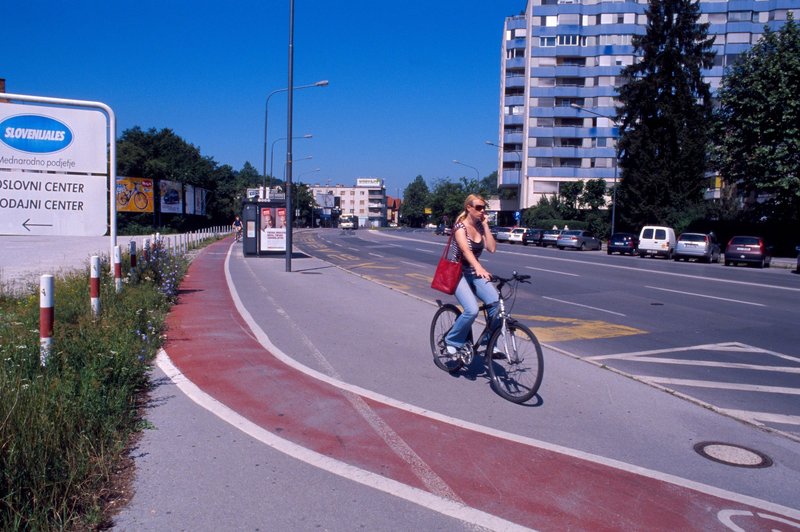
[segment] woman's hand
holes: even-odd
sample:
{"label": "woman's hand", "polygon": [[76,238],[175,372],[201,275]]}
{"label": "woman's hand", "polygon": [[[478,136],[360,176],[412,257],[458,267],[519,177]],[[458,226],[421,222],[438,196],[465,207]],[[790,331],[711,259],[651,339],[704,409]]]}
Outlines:
{"label": "woman's hand", "polygon": [[480,264],[474,268],[477,276],[486,280],[489,281],[492,279],[492,275],[481,265]]}

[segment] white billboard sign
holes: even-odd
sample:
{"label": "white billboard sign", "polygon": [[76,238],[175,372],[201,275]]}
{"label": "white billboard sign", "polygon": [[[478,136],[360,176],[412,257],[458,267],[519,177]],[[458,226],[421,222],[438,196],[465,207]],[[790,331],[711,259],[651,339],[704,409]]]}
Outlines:
{"label": "white billboard sign", "polygon": [[23,170],[108,174],[106,119],[101,111],[4,103],[0,103],[0,168]]}
{"label": "white billboard sign", "polygon": [[109,158],[106,116],[98,110],[0,103],[0,234],[31,235],[100,236],[106,234],[108,226],[108,187]]}
{"label": "white billboard sign", "polygon": [[86,175],[64,175],[45,173],[11,171],[0,173],[0,234],[15,235],[58,235],[81,236],[101,236],[106,233],[107,207],[107,189],[105,179]]}

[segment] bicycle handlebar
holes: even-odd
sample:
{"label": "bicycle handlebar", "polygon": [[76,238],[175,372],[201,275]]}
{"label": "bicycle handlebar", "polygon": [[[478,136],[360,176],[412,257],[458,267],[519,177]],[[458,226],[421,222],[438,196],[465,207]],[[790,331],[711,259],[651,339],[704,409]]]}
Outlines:
{"label": "bicycle handlebar", "polygon": [[512,277],[508,278],[504,278],[493,274],[491,281],[497,283],[501,285],[509,283],[515,281],[522,283],[530,283],[529,279],[531,278],[531,275],[523,274],[518,274],[516,271],[512,272]]}

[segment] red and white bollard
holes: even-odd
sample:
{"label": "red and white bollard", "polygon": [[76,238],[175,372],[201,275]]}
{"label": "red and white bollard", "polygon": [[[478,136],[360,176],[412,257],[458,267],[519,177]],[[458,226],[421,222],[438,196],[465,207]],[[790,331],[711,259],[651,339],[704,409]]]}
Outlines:
{"label": "red and white bollard", "polygon": [[90,281],[90,291],[91,305],[93,317],[97,318],[100,313],[100,257],[95,255],[91,256]]}
{"label": "red and white bollard", "polygon": [[122,290],[122,278],[121,255],[121,248],[118,244],[114,248],[114,276],[116,293],[120,293]]}
{"label": "red and white bollard", "polygon": [[45,366],[52,351],[53,339],[54,317],[54,279],[53,275],[42,275],[40,279],[40,361],[42,366]]}
{"label": "red and white bollard", "polygon": [[135,270],[136,266],[136,242],[132,239],[129,244],[130,264],[130,268]]}

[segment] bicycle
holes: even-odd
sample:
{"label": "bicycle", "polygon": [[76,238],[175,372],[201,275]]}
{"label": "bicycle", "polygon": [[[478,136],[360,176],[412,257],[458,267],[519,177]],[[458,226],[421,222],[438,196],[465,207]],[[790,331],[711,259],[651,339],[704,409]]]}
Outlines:
{"label": "bicycle", "polygon": [[241,241],[242,239],[242,227],[240,226],[238,227],[234,226],[234,230],[235,242],[237,243]]}
{"label": "bicycle", "polygon": [[[512,317],[505,304],[508,299],[516,296],[516,291],[520,283],[529,283],[530,275],[522,275],[514,272],[510,278],[493,277],[492,282],[496,283],[499,295],[498,312],[494,319],[500,322],[486,343],[484,358],[492,386],[500,396],[514,403],[523,403],[529,400],[537,393],[543,379],[543,355],[540,343],[534,334],[529,328]],[[475,355],[482,346],[481,340],[487,336],[491,329],[491,321],[488,316],[488,306],[484,304],[479,307],[483,314],[486,325],[478,337],[480,341],[473,343],[471,330],[464,348],[460,349],[456,354],[449,354],[446,349],[445,337],[462,311],[455,305],[450,303],[445,304],[437,300],[439,307],[432,320],[430,332],[430,341],[434,362],[438,368],[453,374],[462,368],[471,364]]]}
{"label": "bicycle", "polygon": [[145,210],[147,208],[149,201],[146,194],[140,190],[138,185],[134,184],[132,189],[125,188],[121,191],[117,193],[117,203],[121,209],[127,206],[132,198],[137,209],[141,211]]}

